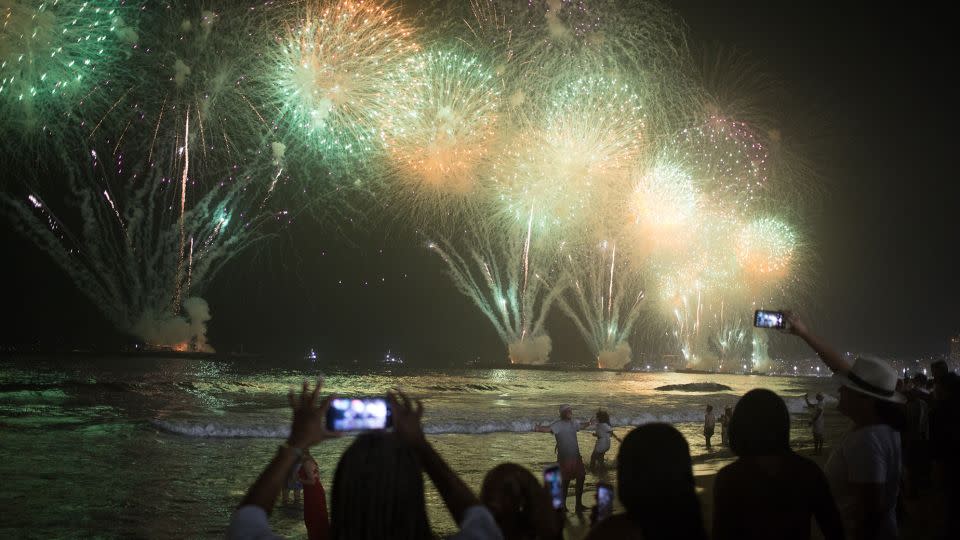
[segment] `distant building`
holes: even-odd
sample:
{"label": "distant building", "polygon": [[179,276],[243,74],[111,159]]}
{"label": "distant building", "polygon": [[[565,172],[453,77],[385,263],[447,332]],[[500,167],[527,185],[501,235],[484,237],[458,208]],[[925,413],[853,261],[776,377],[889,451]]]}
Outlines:
{"label": "distant building", "polygon": [[956,334],[950,338],[950,344],[949,361],[955,366],[960,364],[960,334]]}

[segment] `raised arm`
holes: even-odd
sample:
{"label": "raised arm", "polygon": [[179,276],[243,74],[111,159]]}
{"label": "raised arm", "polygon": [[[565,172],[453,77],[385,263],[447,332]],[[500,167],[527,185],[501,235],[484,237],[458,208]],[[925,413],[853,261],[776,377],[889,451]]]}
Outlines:
{"label": "raised arm", "polygon": [[813,407],[814,405],[814,404],[810,402],[808,394],[804,394],[804,399],[808,407]]}
{"label": "raised arm", "polygon": [[421,420],[423,410],[422,403],[418,400],[411,400],[401,392],[397,391],[389,393],[389,399],[392,407],[395,432],[414,449],[424,469],[440,494],[456,523],[462,524],[468,508],[479,505],[480,501],[476,496],[427,441],[422,429]]}
{"label": "raised arm", "polygon": [[552,432],[552,431],[549,425],[545,426],[542,425],[538,423],[534,426],[533,431],[535,432],[548,433]]}
{"label": "raised arm", "polygon": [[807,327],[797,314],[787,311],[786,315],[789,326],[789,331],[804,340],[818,355],[823,362],[834,372],[840,374],[845,374],[849,371],[851,366],[847,363],[843,356],[820,338],[809,331]]}
{"label": "raised arm", "polygon": [[253,505],[261,507],[267,514],[271,512],[277,497],[285,484],[294,465],[301,460],[305,450],[325,439],[337,436],[325,430],[325,415],[330,400],[330,396],[318,402],[318,395],[322,385],[321,379],[311,392],[309,383],[304,381],[300,397],[296,399],[292,390],[288,396],[293,413],[293,419],[289,437],[285,443],[281,446],[276,455],[248,491],[240,506]]}

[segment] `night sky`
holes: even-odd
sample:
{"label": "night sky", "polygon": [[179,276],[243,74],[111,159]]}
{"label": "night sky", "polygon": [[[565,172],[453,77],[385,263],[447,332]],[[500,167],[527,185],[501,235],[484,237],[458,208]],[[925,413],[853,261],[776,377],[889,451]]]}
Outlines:
{"label": "night sky", "polygon": [[[912,356],[946,352],[948,336],[960,330],[960,282],[951,263],[957,251],[958,188],[954,169],[956,102],[947,81],[953,62],[947,14],[914,7],[880,8],[870,4],[837,6],[832,2],[767,2],[751,1],[668,2],[686,19],[696,44],[711,51],[719,47],[744,53],[788,91],[773,114],[788,119],[781,128],[784,138],[802,134],[821,179],[823,196],[806,217],[814,258],[809,306],[795,306],[799,311],[817,313],[812,325],[841,348],[894,356]],[[327,358],[370,360],[381,357],[389,347],[416,365],[460,364],[473,358],[499,362],[506,353],[483,315],[445,278],[440,260],[425,249],[421,238],[388,222],[364,230],[345,224],[335,233],[304,216],[276,240],[234,258],[205,295],[213,313],[208,332],[212,345],[222,351],[243,349],[268,354],[301,354],[312,346]],[[111,347],[124,340],[36,247],[14,234],[6,223],[2,230],[5,320],[0,345],[40,342],[45,347],[90,346]],[[561,362],[583,361],[589,354],[571,325],[555,312],[547,322],[554,341],[553,360]]]}

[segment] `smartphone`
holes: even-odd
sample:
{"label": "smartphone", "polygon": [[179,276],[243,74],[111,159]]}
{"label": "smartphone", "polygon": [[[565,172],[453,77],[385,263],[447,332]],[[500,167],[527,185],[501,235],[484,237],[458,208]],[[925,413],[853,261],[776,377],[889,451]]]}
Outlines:
{"label": "smartphone", "polygon": [[562,480],[560,470],[560,466],[556,463],[545,468],[543,474],[544,480],[544,484],[548,491],[551,498],[552,507],[557,511],[562,508],[564,504],[564,496],[562,488]]}
{"label": "smartphone", "polygon": [[760,328],[784,329],[786,326],[786,319],[784,313],[780,311],[762,310],[755,310],[754,326]]}
{"label": "smartphone", "polygon": [[328,431],[349,432],[386,429],[392,427],[392,412],[386,397],[356,397],[354,398],[335,398],[331,402],[326,415],[326,426]]}
{"label": "smartphone", "polygon": [[614,490],[612,485],[605,483],[597,483],[596,502],[596,520],[601,521],[612,515],[613,508]]}

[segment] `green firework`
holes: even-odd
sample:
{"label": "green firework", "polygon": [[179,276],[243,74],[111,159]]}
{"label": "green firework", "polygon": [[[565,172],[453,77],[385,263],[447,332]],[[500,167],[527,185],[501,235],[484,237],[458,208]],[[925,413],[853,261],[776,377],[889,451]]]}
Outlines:
{"label": "green firework", "polygon": [[381,129],[388,114],[389,76],[418,48],[411,38],[411,29],[401,20],[397,9],[373,2],[349,2],[310,0],[294,23],[290,24],[268,61],[274,83],[273,96],[281,138],[291,148],[303,147],[314,155],[320,154],[327,163],[355,161],[383,148]]}
{"label": "green firework", "polygon": [[69,113],[78,107],[81,100],[99,80],[108,77],[112,68],[131,51],[138,38],[136,29],[131,24],[136,16],[136,7],[118,0],[54,0],[41,2],[26,0],[0,0],[0,120],[4,128],[27,140],[46,130],[57,134],[70,123]]}
{"label": "green firework", "polygon": [[384,129],[387,151],[391,172],[400,196],[417,210],[423,207],[432,213],[438,212],[437,204],[450,203],[475,194],[485,175],[487,162],[496,149],[501,108],[499,86],[491,69],[474,56],[457,50],[437,50],[418,54],[405,63],[395,76],[397,92],[391,98],[391,107],[394,111]]}

